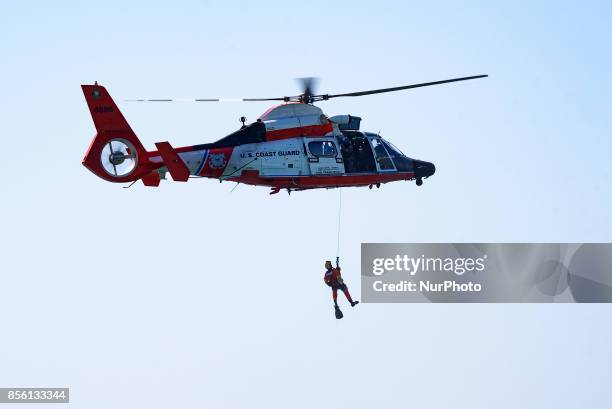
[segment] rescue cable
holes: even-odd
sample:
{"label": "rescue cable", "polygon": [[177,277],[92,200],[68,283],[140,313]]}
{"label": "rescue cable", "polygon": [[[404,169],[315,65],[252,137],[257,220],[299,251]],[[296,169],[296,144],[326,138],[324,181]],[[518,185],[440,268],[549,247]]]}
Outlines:
{"label": "rescue cable", "polygon": [[342,199],[341,188],[339,187],[339,192],[338,199],[339,197],[338,214],[338,218],[337,239],[337,250],[336,255],[337,253],[336,261],[338,265],[339,258],[340,244],[341,224],[341,219]]}

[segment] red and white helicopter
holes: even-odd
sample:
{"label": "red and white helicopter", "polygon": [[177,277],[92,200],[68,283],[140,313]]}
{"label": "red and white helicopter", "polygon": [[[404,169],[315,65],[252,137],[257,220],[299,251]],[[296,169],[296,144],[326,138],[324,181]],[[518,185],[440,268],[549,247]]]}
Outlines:
{"label": "red and white helicopter", "polygon": [[[269,109],[255,122],[247,125],[243,116],[241,129],[215,142],[175,148],[168,142],[157,142],[155,152],[146,150],[105,88],[97,83],[82,86],[97,132],[82,162],[91,172],[108,181],[122,183],[142,181],[145,186],[158,186],[168,172],[175,181],[184,182],[193,177],[215,178],[219,180],[270,187],[272,195],[285,188],[288,192],[308,189],[356,186],[379,186],[383,183],[404,180],[415,180],[418,187],[436,171],[433,163],[409,158],[378,134],[359,131],[361,118],[349,115],[327,116],[313,103],[339,97],[355,97],[487,77],[479,75],[433,82],[373,90],[340,94],[313,94],[313,79],[303,79],[304,91],[300,96],[242,99],[242,101],[283,101],[281,105]],[[169,102],[173,99],[142,99],[135,101]],[[194,99],[195,102],[221,101],[219,99]]]}

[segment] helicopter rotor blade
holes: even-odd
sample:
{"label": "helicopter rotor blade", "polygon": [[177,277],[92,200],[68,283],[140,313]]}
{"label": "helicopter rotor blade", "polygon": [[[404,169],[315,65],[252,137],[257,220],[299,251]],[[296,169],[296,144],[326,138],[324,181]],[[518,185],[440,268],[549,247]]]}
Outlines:
{"label": "helicopter rotor blade", "polygon": [[268,101],[289,101],[291,97],[282,97],[280,98],[152,98],[148,99],[144,98],[136,99],[126,99],[125,102],[245,102]]}
{"label": "helicopter rotor blade", "polygon": [[300,84],[303,91],[301,96],[294,98],[301,98],[301,102],[308,103],[312,102],[315,95],[316,90],[315,89],[318,82],[318,78],[314,77],[305,77],[303,78],[298,78],[296,79]]}
{"label": "helicopter rotor blade", "polygon": [[403,90],[436,85],[454,82],[469,80],[487,77],[489,75],[478,75],[476,76],[464,77],[432,82],[414,84],[403,86],[379,89],[346,93],[340,94],[328,94],[314,95],[313,97],[315,101],[326,100],[339,97],[349,97],[362,96],[382,93],[393,92]]}
{"label": "helicopter rotor blade", "polygon": [[242,99],[242,101],[246,102],[250,102],[269,101],[283,101],[287,102],[293,100],[291,99],[295,97],[279,97],[275,98],[246,98]]}
{"label": "helicopter rotor blade", "polygon": [[319,78],[315,77],[304,77],[295,79],[299,82],[304,93],[310,93],[308,94],[313,95],[315,94],[315,90],[319,81]]}
{"label": "helicopter rotor blade", "polygon": [[305,77],[303,78],[296,78],[304,92],[300,95],[268,98],[150,98],[128,99],[124,101],[129,102],[257,102],[272,101],[295,102],[300,102],[306,98],[310,101],[314,96],[315,88],[319,78],[313,77]]}
{"label": "helicopter rotor blade", "polygon": [[309,103],[327,100],[340,97],[350,97],[363,96],[397,91],[461,81],[463,81],[488,77],[488,75],[471,76],[424,83],[414,84],[403,86],[371,90],[337,94],[313,94],[319,78],[312,77],[300,78],[296,79],[302,84],[303,93],[296,96],[289,96],[270,98],[191,98],[187,99],[183,98],[162,98],[140,99],[127,99],[126,102],[259,102],[272,101],[295,102]]}

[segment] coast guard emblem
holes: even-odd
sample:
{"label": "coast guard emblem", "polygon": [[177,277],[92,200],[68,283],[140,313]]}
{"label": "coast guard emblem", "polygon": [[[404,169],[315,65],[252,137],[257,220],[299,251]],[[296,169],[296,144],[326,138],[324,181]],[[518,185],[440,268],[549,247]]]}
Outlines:
{"label": "coast guard emblem", "polygon": [[220,169],[225,167],[226,163],[225,155],[222,153],[218,153],[220,154],[210,154],[209,165],[211,169]]}

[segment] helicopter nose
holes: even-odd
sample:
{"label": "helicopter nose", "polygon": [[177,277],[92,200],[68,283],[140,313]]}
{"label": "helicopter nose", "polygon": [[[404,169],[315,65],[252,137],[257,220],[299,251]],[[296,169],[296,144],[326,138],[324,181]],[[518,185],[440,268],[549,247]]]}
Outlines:
{"label": "helicopter nose", "polygon": [[424,161],[416,160],[414,160],[414,167],[417,178],[426,178],[432,176],[435,172],[435,165],[432,163]]}

